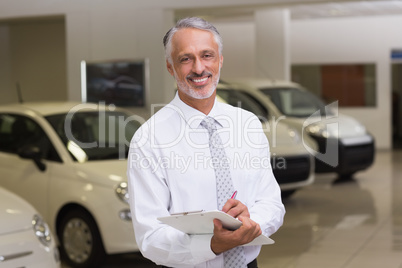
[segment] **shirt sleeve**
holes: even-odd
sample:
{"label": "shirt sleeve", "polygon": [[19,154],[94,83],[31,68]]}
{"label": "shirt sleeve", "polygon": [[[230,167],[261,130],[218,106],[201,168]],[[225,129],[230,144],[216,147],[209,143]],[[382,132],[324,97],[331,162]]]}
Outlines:
{"label": "shirt sleeve", "polygon": [[212,235],[188,235],[158,221],[156,217],[169,216],[170,192],[163,173],[160,169],[155,168],[158,162],[157,150],[151,148],[149,141],[147,138],[146,128],[142,128],[142,137],[136,134],[131,142],[128,163],[127,176],[128,174],[129,199],[136,241],[139,248],[143,256],[151,260],[157,264],[178,267],[182,265],[195,265],[212,259],[216,257],[210,247],[210,243]]}
{"label": "shirt sleeve", "polygon": [[[269,163],[269,168],[265,164],[259,168],[257,173],[258,179],[254,204],[249,207],[250,218],[259,224],[263,234],[269,237],[274,233],[282,226],[285,213],[285,209],[281,199],[281,190],[274,176],[269,160],[267,161],[260,161],[260,163]],[[268,140],[264,132],[258,119],[255,119],[256,125],[258,146],[256,146],[256,154],[263,159],[270,159],[270,149]]]}

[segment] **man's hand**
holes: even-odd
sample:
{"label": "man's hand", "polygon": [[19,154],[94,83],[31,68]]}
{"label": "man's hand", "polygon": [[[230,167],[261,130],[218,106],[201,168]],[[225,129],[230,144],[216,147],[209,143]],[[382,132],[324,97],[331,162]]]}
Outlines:
{"label": "man's hand", "polygon": [[214,234],[211,240],[211,249],[215,254],[219,254],[223,252],[233,248],[250,242],[263,233],[262,232],[259,225],[248,217],[241,216],[237,218],[243,223],[241,227],[234,231],[228,230],[223,227],[221,221],[214,219]]}
{"label": "man's hand", "polygon": [[250,215],[247,206],[246,206],[238,200],[234,199],[228,199],[228,200],[224,206],[223,205],[222,211],[232,216],[233,217],[237,218],[241,216],[247,217],[250,218]]}
{"label": "man's hand", "polygon": [[238,229],[234,231],[229,230],[224,228],[219,220],[214,219],[214,234],[211,240],[211,249],[215,254],[219,254],[230,249],[250,242],[263,233],[260,228],[259,224],[250,219],[250,215],[247,206],[246,206],[238,200],[234,199],[229,199],[223,207],[222,211],[238,219],[242,222],[242,226]]}

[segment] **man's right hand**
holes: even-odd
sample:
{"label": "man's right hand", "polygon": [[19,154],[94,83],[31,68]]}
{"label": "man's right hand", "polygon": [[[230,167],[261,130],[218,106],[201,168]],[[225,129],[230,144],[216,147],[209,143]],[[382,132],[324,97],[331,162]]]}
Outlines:
{"label": "man's right hand", "polygon": [[213,236],[211,240],[211,250],[217,255],[238,246],[246,244],[252,241],[262,233],[261,229],[258,223],[255,222],[248,217],[240,216],[238,219],[243,223],[241,227],[234,231],[229,230],[224,228],[219,220],[214,219],[214,232]]}

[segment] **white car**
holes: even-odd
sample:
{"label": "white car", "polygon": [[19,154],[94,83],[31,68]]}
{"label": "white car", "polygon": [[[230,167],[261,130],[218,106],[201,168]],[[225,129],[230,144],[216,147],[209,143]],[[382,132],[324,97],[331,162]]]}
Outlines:
{"label": "white car", "polygon": [[94,104],[66,103],[26,103],[20,104],[0,106],[0,185],[21,196],[31,203],[41,214],[57,236],[62,258],[72,267],[97,267],[106,254],[122,253],[138,251],[134,235],[128,202],[126,171],[127,167],[126,156],[131,136],[145,119],[134,117],[126,111],[117,108],[113,105],[103,106]]}
{"label": "white car", "polygon": [[[297,130],[302,136],[305,142],[305,148],[315,155],[315,169],[317,173],[334,172],[338,173],[341,178],[349,178],[358,171],[363,170],[371,166],[374,160],[375,154],[374,137],[368,133],[365,127],[354,118],[338,113],[338,108],[336,103],[325,105],[323,101],[296,83],[286,81],[262,79],[239,79],[230,81],[238,90],[242,90],[245,94],[249,94],[260,101],[269,114]],[[316,144],[315,148],[311,143],[311,138]]]}
{"label": "white car", "polygon": [[303,146],[301,137],[297,131],[280,121],[273,120],[268,114],[263,105],[261,104],[264,100],[258,101],[249,94],[245,94],[243,91],[224,83],[219,83],[217,87],[217,97],[219,101],[224,102],[237,107],[240,107],[253,113],[258,116],[264,128],[264,131],[270,143],[271,161],[273,172],[282,192],[282,197],[287,198],[298,190],[313,183],[315,178],[314,169],[314,157]]}
{"label": "white car", "polygon": [[14,268],[18,267],[33,268],[56,268],[60,267],[60,263],[59,256],[55,241],[49,228],[46,223],[32,206],[23,199],[15,194],[8,191],[0,186],[0,267],[5,268]]}

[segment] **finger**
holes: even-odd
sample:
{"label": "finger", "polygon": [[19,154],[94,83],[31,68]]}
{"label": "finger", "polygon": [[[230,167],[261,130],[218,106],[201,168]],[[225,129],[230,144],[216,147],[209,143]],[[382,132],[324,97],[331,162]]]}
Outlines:
{"label": "finger", "polygon": [[218,231],[222,229],[223,227],[222,222],[220,220],[216,219],[213,220],[214,228],[215,229]]}
{"label": "finger", "polygon": [[228,199],[224,206],[222,207],[222,211],[226,213],[230,212],[228,211],[230,210],[234,207],[238,205],[239,201],[234,199]]}
{"label": "finger", "polygon": [[233,207],[228,210],[230,211],[225,212],[229,215],[235,218],[236,218],[242,215],[243,211],[241,208],[242,207],[237,206],[235,207]]}
{"label": "finger", "polygon": [[261,234],[262,232],[260,227],[258,223],[255,222],[249,218],[247,217],[241,216],[238,218],[241,222],[242,220],[242,225],[243,229],[242,231],[252,236],[253,237],[255,237]]}
{"label": "finger", "polygon": [[242,215],[238,217],[238,221],[239,219],[243,224],[244,225],[251,225],[256,222],[253,221],[253,220],[248,217],[244,216],[242,216]]}
{"label": "finger", "polygon": [[240,217],[241,216],[245,217],[250,218],[250,216],[247,206],[243,205],[245,204],[240,203],[235,209],[236,209],[235,213],[237,214],[236,217]]}
{"label": "finger", "polygon": [[238,200],[229,199],[222,210],[224,212],[236,218],[240,216],[243,216],[250,217],[250,215],[247,206],[246,206]]}

